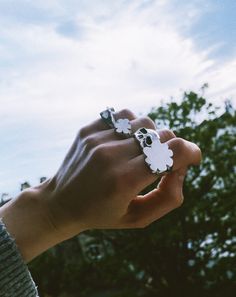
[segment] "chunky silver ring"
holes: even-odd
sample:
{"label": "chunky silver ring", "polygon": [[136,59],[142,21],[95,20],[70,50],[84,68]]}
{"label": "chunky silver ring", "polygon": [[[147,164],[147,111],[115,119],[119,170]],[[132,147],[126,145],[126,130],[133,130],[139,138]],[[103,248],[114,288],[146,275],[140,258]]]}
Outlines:
{"label": "chunky silver ring", "polygon": [[123,135],[127,137],[131,136],[131,124],[129,120],[124,118],[125,119],[119,119],[116,121],[115,121],[114,125],[116,133]]}
{"label": "chunky silver ring", "polygon": [[102,119],[110,128],[114,128],[115,127],[114,124],[115,123],[114,114],[115,111],[114,108],[107,108],[107,109],[101,112],[100,115]]}
{"label": "chunky silver ring", "polygon": [[160,138],[158,132],[152,129],[148,129],[143,127],[144,128],[140,128],[134,133],[135,137],[139,142],[141,147],[143,148],[147,147],[151,147],[152,144],[154,140],[159,140]]}
{"label": "chunky silver ring", "polygon": [[114,128],[116,133],[123,135],[127,137],[131,136],[131,124],[129,120],[125,118],[121,119],[115,120],[114,114],[115,112],[114,108],[108,108],[99,114],[101,117],[107,125],[111,128]]}
{"label": "chunky silver ring", "polygon": [[151,129],[141,128],[134,133],[135,140],[136,139],[139,143],[141,148],[146,158],[145,159],[146,164],[148,165],[152,172],[152,173],[159,174],[170,171],[173,165],[173,151],[169,148],[167,143],[161,143],[160,141],[160,137],[157,131]]}

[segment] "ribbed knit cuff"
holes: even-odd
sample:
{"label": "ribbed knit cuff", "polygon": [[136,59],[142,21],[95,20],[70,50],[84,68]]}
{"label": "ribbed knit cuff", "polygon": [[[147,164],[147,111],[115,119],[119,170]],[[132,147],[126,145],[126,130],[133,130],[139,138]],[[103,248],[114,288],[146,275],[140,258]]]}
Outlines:
{"label": "ribbed knit cuff", "polygon": [[38,297],[37,289],[28,269],[27,265],[25,264],[23,259],[18,249],[14,240],[7,231],[5,225],[0,218],[0,297]]}

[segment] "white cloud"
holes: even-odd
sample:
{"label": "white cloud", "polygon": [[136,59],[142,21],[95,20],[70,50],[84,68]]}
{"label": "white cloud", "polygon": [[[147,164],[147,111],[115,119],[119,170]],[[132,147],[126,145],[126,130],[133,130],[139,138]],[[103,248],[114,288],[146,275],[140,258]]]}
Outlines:
{"label": "white cloud", "polygon": [[[36,13],[40,8],[40,13],[37,17],[37,21],[17,22],[17,18],[11,20],[11,15],[6,15],[2,22],[0,29],[0,38],[4,40],[0,46],[0,65],[5,66],[0,69],[0,116],[5,119],[0,126],[13,120],[17,123],[16,117],[20,123],[32,119],[42,129],[46,129],[45,134],[39,137],[40,146],[46,157],[48,147],[43,142],[45,135],[50,135],[51,146],[62,138],[66,139],[61,145],[61,152],[79,126],[97,117],[99,111],[108,105],[119,109],[125,107],[132,108],[136,113],[149,111],[150,107],[158,105],[161,99],[180,94],[180,90],[191,89],[199,89],[204,82],[209,82],[210,86],[209,96],[218,102],[223,98],[230,97],[235,99],[236,84],[234,78],[236,74],[236,57],[224,63],[208,58],[212,45],[204,50],[198,50],[195,40],[185,36],[182,30],[191,23],[194,19],[199,17],[200,11],[194,6],[188,6],[184,24],[180,24],[181,10],[171,8],[169,1],[140,1],[116,1],[114,7],[114,1],[37,1],[31,4],[32,13]],[[81,31],[77,37],[73,38],[65,32],[61,34],[58,28],[69,20]],[[29,153],[32,148],[33,141],[29,139],[28,148]],[[45,21],[41,16],[45,14],[53,16]],[[20,157],[19,153],[15,158]]]}

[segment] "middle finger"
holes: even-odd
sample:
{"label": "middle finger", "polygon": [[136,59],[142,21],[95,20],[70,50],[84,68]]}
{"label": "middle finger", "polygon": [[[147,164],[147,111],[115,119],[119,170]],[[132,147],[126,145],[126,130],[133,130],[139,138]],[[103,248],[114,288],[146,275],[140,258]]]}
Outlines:
{"label": "middle finger", "polygon": [[[96,138],[98,143],[106,143],[112,141],[120,140],[124,140],[124,136],[117,133],[116,133],[114,129],[108,129],[106,130],[96,131],[96,133],[91,134],[86,137],[89,138]],[[130,120],[132,133],[136,132],[139,128],[146,127],[144,128],[156,130],[155,123],[148,117],[141,117],[131,121]],[[165,142],[175,137],[175,135],[171,130],[165,129],[161,129],[163,130],[158,130],[161,142]]]}

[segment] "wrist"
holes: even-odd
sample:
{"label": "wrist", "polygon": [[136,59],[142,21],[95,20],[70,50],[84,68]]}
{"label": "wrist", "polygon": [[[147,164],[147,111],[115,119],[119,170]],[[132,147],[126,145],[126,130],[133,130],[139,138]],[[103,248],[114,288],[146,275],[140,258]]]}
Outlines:
{"label": "wrist", "polygon": [[64,240],[55,227],[53,226],[47,206],[45,197],[48,193],[43,185],[34,188],[30,188],[24,191],[6,205],[0,209],[0,215],[9,233],[14,239],[25,262],[28,262],[49,248]]}

